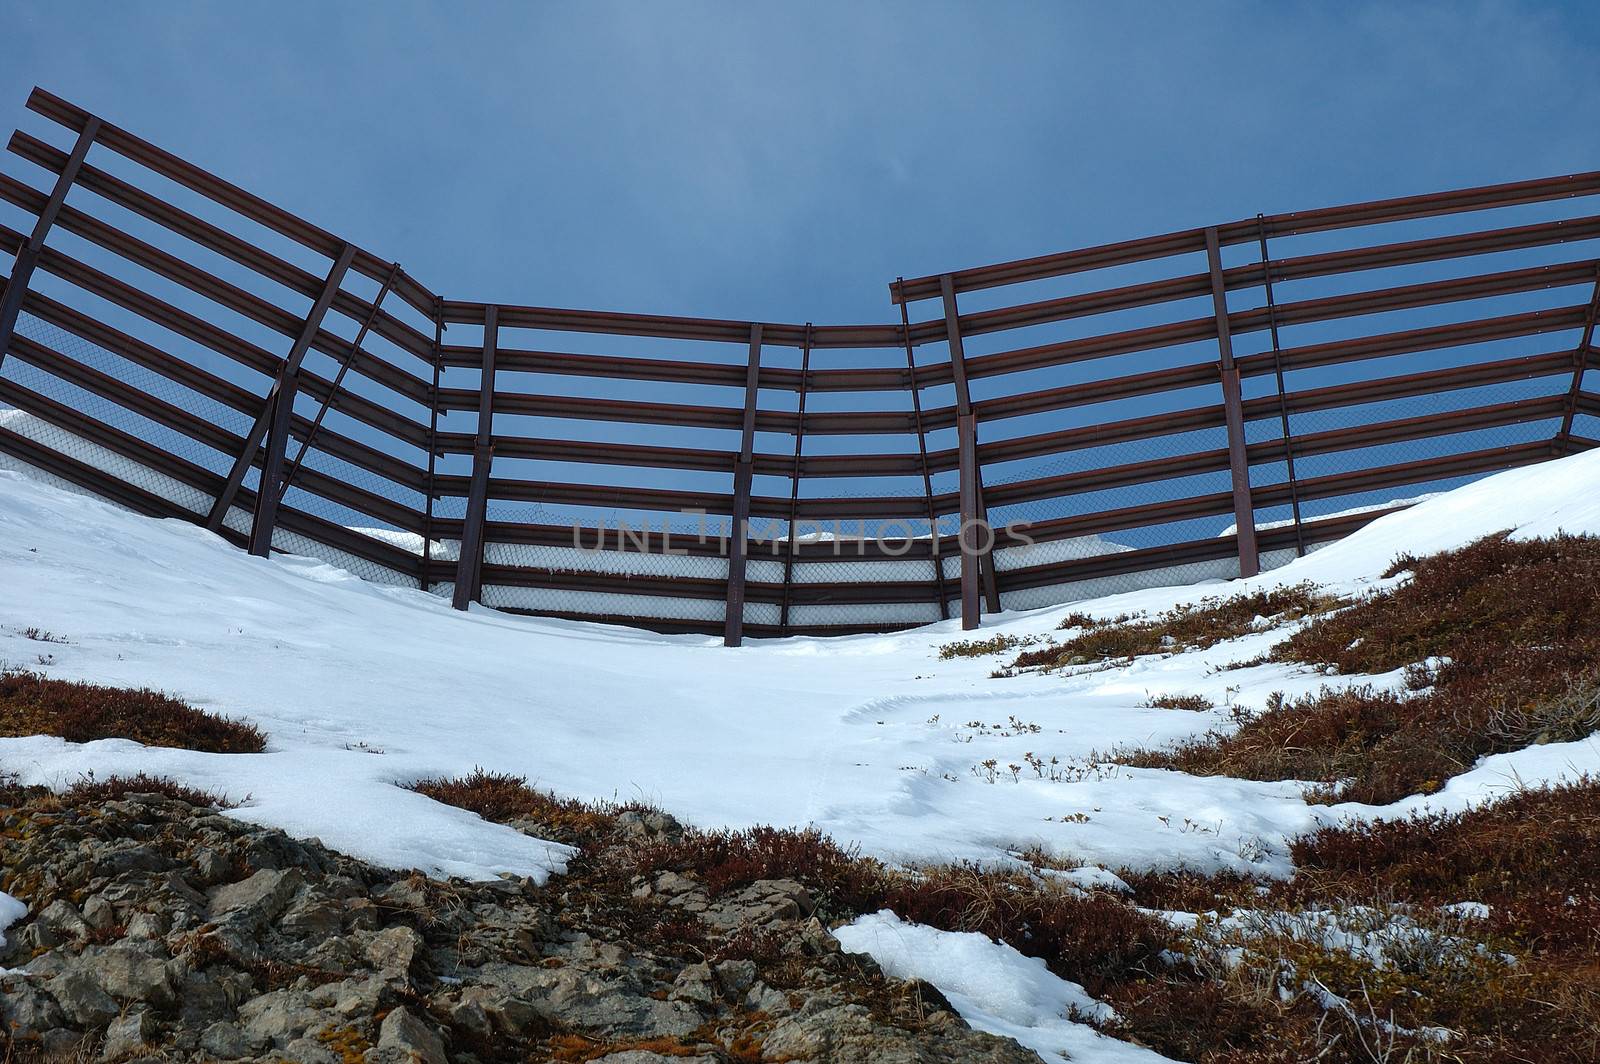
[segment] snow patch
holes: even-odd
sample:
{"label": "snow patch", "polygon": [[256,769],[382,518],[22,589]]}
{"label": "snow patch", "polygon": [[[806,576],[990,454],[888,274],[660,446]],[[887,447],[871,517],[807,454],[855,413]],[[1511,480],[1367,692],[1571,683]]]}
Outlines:
{"label": "snow patch", "polygon": [[924,980],[936,987],[967,1022],[976,1029],[1016,1040],[1051,1064],[1073,1060],[1109,1064],[1152,1064],[1170,1059],[1145,1049],[1103,1035],[1089,1025],[1067,1018],[1069,1014],[1096,1020],[1112,1019],[1112,1009],[1088,995],[1082,986],[1051,974],[1042,959],[1025,957],[1012,946],[973,932],[948,932],[903,920],[888,910],[863,916],[834,932],[847,952],[870,955],[891,978]]}

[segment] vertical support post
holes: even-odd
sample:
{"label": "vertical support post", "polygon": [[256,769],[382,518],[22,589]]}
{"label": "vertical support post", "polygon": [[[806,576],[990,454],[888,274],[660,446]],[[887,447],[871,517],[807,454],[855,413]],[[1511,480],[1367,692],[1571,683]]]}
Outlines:
{"label": "vertical support post", "polygon": [[263,558],[269,554],[280,493],[279,488],[300,367],[355,255],[355,246],[346,243],[327,275],[322,291],[307,316],[266,397],[262,409],[247,435],[227,479],[208,516],[207,527],[213,531],[220,529],[248,470],[255,460],[257,450],[265,440],[266,450],[258,483],[249,544],[250,553]]}
{"label": "vertical support post", "polygon": [[1570,453],[1569,442],[1575,417],[1577,401],[1588,362],[1596,328],[1597,316],[1600,312],[1600,261],[1596,262],[1596,282],[1587,311],[1584,327],[1573,356],[1574,370],[1566,402],[1562,423],[1554,442],[1560,452]]}
{"label": "vertical support post", "polygon": [[734,501],[728,558],[728,575],[724,638],[725,646],[736,647],[741,645],[745,596],[749,512],[753,473],[753,449],[762,344],[762,325],[753,322],[750,328],[749,356],[742,427],[741,448],[734,468]]}
{"label": "vertical support post", "polygon": [[964,357],[964,348],[959,326],[959,312],[952,277],[945,273],[940,280],[950,360],[956,396],[958,447],[963,456],[960,468],[963,499],[970,490],[972,506],[964,506],[959,541],[962,547],[963,629],[977,628],[982,614],[975,601],[969,608],[966,590],[971,569],[971,578],[982,583],[984,600],[990,612],[998,612],[1001,608],[991,552],[995,537],[989,523],[983,492],[981,465],[977,459],[976,418],[972,410]]}
{"label": "vertical support post", "polygon": [[896,281],[899,294],[902,334],[907,363],[909,389],[912,401],[915,427],[928,516],[930,553],[934,579],[932,587],[941,621],[949,618],[949,612],[944,587],[943,560],[939,552],[938,522],[934,504],[920,396],[910,332],[903,277]]}
{"label": "vertical support post", "polygon": [[29,239],[16,254],[10,277],[0,301],[0,365],[4,362],[26,296],[32,273],[36,266],[47,235],[54,222],[100,128],[100,119],[91,116],[87,120],[65,165],[59,175],[44,208],[40,211]]}
{"label": "vertical support post", "polygon": [[1225,287],[1222,274],[1219,238],[1216,227],[1206,229],[1206,245],[1219,348],[1219,369],[1224,405],[1241,577],[1252,577],[1260,571],[1245,437],[1239,372],[1234,362]]}
{"label": "vertical support post", "polygon": [[980,532],[975,427],[973,414],[960,414],[958,418],[958,449],[960,484],[959,498],[960,514],[959,542],[962,562],[960,580],[963,630],[977,629],[981,620],[981,609],[979,597],[979,552],[975,537]]}
{"label": "vertical support post", "polygon": [[780,632],[785,635],[789,632],[793,567],[798,549],[796,533],[797,507],[802,469],[802,457],[811,347],[812,325],[808,322],[805,328],[802,349],[801,379],[798,394],[794,456],[791,480],[791,495],[788,514],[786,551],[784,560],[782,600],[780,610]]}
{"label": "vertical support post", "polygon": [[467,610],[468,602],[481,598],[481,572],[487,501],[487,489],[494,451],[492,430],[493,398],[495,389],[498,322],[498,306],[488,305],[485,309],[477,432],[474,445],[473,464],[452,604],[456,610]]}
{"label": "vertical support post", "polygon": [[1257,225],[1266,307],[1268,315],[1286,471],[1286,478],[1289,487],[1297,556],[1302,558],[1305,554],[1302,518],[1293,447],[1293,437],[1287,408],[1285,383],[1270,259],[1263,215],[1258,212]]}
{"label": "vertical support post", "polygon": [[433,538],[433,527],[437,449],[438,403],[442,364],[442,335],[445,328],[442,315],[442,298],[435,295],[433,311],[435,332],[432,349],[432,375],[429,396],[429,426],[423,537],[419,586],[425,592],[429,590],[429,575],[432,563],[431,545]]}

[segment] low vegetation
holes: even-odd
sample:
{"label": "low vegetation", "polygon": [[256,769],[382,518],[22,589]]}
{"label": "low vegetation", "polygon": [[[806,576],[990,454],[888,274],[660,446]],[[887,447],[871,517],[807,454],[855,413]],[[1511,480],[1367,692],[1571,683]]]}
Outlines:
{"label": "low vegetation", "polygon": [[500,823],[527,821],[537,824],[542,837],[580,847],[603,845],[614,831],[618,815],[629,810],[648,812],[646,807],[636,804],[591,803],[562,798],[530,786],[524,777],[477,769],[462,777],[420,780],[410,785],[411,789],[437,801],[471,811],[488,820]]}
{"label": "low vegetation", "polygon": [[1011,664],[1013,669],[1036,668],[1046,670],[1124,660],[1138,656],[1205,649],[1225,640],[1237,638],[1263,627],[1279,625],[1336,609],[1342,603],[1308,582],[1296,585],[1222,598],[1210,598],[1153,616],[1124,616],[1101,621],[1080,613],[1069,614],[1061,623],[1060,629],[1078,632],[1069,639],[1024,652]]}
{"label": "low vegetation", "polygon": [[[588,843],[563,882],[607,884],[611,894],[669,872],[692,878],[717,899],[763,880],[792,879],[806,886],[822,919],[832,925],[886,907],[905,919],[948,930],[979,932],[1011,945],[1109,1002],[1118,1014],[1106,1030],[1174,1057],[1209,1064],[1286,1064],[1293,1061],[1588,1062],[1600,1055],[1600,890],[1591,874],[1600,864],[1600,781],[1524,793],[1464,814],[1328,828],[1293,843],[1300,874],[1286,883],[1261,883],[1234,875],[1121,872],[1134,893],[1077,889],[1025,867],[985,868],[965,865],[897,869],[842,847],[817,831],[759,827],[743,831],[630,832],[628,821],[663,814],[555,799],[511,778],[475,773],[476,787],[418,785],[426,793],[463,798],[502,818],[560,824],[580,810]],[[654,922],[637,930],[658,948],[705,950],[694,920]],[[743,939],[720,947],[716,957],[773,954],[776,943]],[[1165,909],[1205,914],[1191,926],[1161,918]]]}
{"label": "low vegetation", "polygon": [[115,687],[55,679],[29,671],[0,672],[0,736],[53,735],[76,743],[108,738],[124,738],[152,746],[162,746],[217,753],[253,753],[265,750],[265,735],[255,726],[200,710],[158,691]]}
{"label": "low vegetation", "polygon": [[1367,686],[1327,689],[1302,699],[1272,698],[1264,712],[1244,720],[1236,730],[1218,731],[1170,749],[1120,753],[1116,760],[1132,765],[1259,780],[1302,779],[1322,782],[1318,797],[1384,804],[1415,793],[1429,793],[1485,756],[1540,743],[1578,740],[1600,728],[1600,538],[1567,536],[1521,542],[1501,533],[1429,558],[1401,558],[1389,575],[1410,571],[1410,580],[1335,613],[1315,618],[1270,651],[1274,660],[1308,664],[1342,674],[1377,674],[1406,669],[1403,691]]}
{"label": "low vegetation", "polygon": [[101,779],[91,772],[82,776],[63,791],[51,792],[47,787],[22,785],[15,776],[0,775],[0,807],[15,807],[30,801],[41,801],[58,806],[94,805],[109,801],[119,801],[133,794],[155,794],[196,806],[223,809],[236,808],[249,800],[249,795],[239,800],[185,785],[168,777],[151,775],[141,772],[131,776],[113,776]]}
{"label": "low vegetation", "polygon": [[1138,902],[1155,908],[1226,914],[1200,923],[1181,947],[1191,960],[1189,971],[1117,988],[1110,997],[1122,1017],[1116,1031],[1179,1058],[1200,1061],[1355,1060],[1588,1062],[1600,1056],[1600,888],[1592,873],[1600,864],[1600,781],[1587,780],[1549,789],[1525,790],[1464,813],[1325,828],[1292,844],[1298,873],[1287,882],[1265,885],[1237,877],[1185,873],[1125,874]]}
{"label": "low vegetation", "polygon": [[998,633],[987,639],[961,640],[944,644],[940,647],[939,656],[941,660],[949,660],[960,657],[980,657],[1005,652],[1023,645],[1028,645],[1038,640],[1036,636],[1021,636],[1003,633]]}
{"label": "low vegetation", "polygon": [[1149,696],[1143,704],[1147,708],[1153,708],[1199,712],[1209,711],[1214,708],[1214,704],[1204,696],[1196,694],[1162,694]]}

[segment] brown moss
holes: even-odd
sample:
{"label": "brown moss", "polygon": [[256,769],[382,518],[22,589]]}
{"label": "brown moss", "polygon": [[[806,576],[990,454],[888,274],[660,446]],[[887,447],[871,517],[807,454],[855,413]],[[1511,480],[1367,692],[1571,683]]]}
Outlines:
{"label": "brown moss", "polygon": [[145,744],[217,753],[256,753],[265,749],[265,735],[253,725],[216,716],[154,690],[122,688],[54,679],[26,671],[0,672],[0,736],[53,735],[75,743],[107,738],[125,738]]}

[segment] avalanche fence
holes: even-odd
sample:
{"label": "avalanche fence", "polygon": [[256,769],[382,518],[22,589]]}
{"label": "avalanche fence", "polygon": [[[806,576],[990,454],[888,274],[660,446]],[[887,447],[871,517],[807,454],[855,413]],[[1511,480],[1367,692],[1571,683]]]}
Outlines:
{"label": "avalanche fence", "polygon": [[46,137],[18,130],[7,145],[34,181],[0,173],[0,197],[18,228],[0,224],[0,250],[13,258],[0,307],[0,463],[150,515],[194,521],[260,556],[274,549],[318,557],[370,579],[507,610],[740,638],[891,630],[957,615],[974,628],[984,611],[1045,606],[1144,586],[1255,574],[1323,545],[1419,497],[1493,472],[1590,448],[1600,436],[1600,361],[1593,343],[1600,284],[1600,171],[1274,215],[891,282],[884,324],[751,322],[487,303],[439,295],[399,267],[39,88],[26,101]]}

